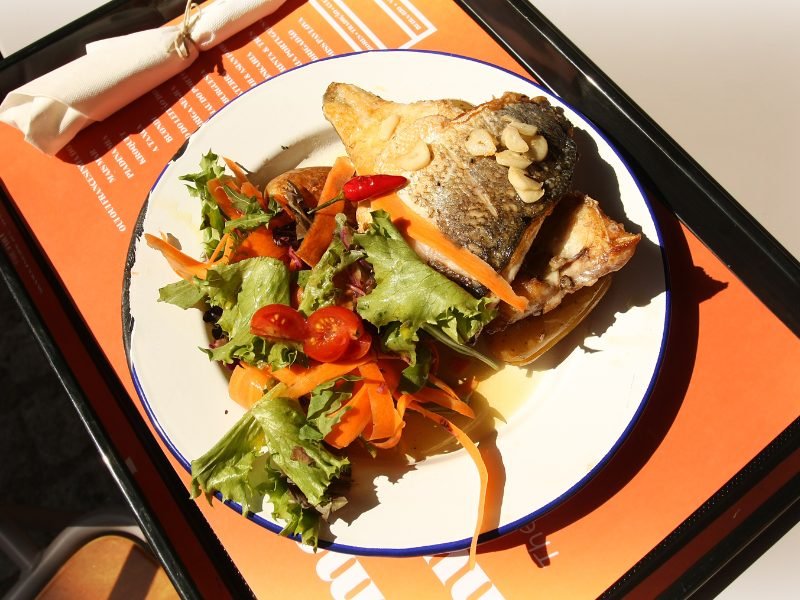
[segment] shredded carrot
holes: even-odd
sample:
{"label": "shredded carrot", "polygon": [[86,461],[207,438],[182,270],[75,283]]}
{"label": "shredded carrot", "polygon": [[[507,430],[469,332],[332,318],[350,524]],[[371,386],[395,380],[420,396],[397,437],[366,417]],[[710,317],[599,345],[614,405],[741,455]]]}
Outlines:
{"label": "shredded carrot", "polygon": [[224,186],[228,186],[238,191],[238,186],[235,186],[231,180],[212,179],[207,182],[208,191],[214,198],[217,204],[220,209],[228,219],[235,219],[244,216],[244,213],[237,209],[224,189]]}
{"label": "shredded carrot", "polygon": [[393,396],[399,387],[402,371],[407,365],[401,360],[390,360],[382,358],[378,360],[378,367],[388,387]]}
{"label": "shredded carrot", "polygon": [[413,410],[433,421],[455,437],[466,451],[477,467],[480,483],[479,500],[475,527],[470,546],[469,563],[469,568],[474,568],[476,561],[477,541],[481,531],[486,503],[486,498],[488,486],[488,471],[478,448],[470,438],[461,430],[445,418],[421,407],[415,402],[408,404],[408,409]]}
{"label": "shredded carrot", "polygon": [[240,189],[241,193],[250,198],[254,198],[260,201],[263,199],[262,193],[249,181],[244,181],[241,185]]}
{"label": "shredded carrot", "polygon": [[467,417],[474,418],[474,413],[471,407],[462,400],[462,396],[456,392],[445,382],[430,372],[427,380],[444,393],[450,398],[454,405],[450,406],[443,404],[441,404]]}
{"label": "shredded carrot", "polygon": [[243,363],[239,363],[233,370],[229,383],[229,394],[232,400],[233,400],[245,408],[248,409],[264,395],[264,390],[271,377],[270,373],[268,369],[260,369],[254,366]]}
{"label": "shredded carrot", "polygon": [[395,447],[400,441],[405,424],[404,417],[406,409],[413,399],[409,394],[401,394],[397,400],[397,413],[400,419],[400,425],[393,436],[385,440],[377,442],[373,441],[370,443],[374,446],[380,449],[387,449]]}
{"label": "shredded carrot", "polygon": [[340,419],[332,428],[325,438],[326,442],[336,448],[344,448],[354,441],[363,431],[371,419],[370,400],[367,386],[362,385],[340,410],[344,411]]}
{"label": "shredded carrot", "polygon": [[286,261],[289,255],[287,247],[278,246],[275,242],[272,231],[262,226],[247,232],[246,236],[240,241],[231,257],[231,263],[248,258],[264,256]]}
{"label": "shredded carrot", "polygon": [[241,185],[249,181],[247,176],[243,169],[237,163],[231,159],[224,157],[222,158],[230,170],[232,171],[237,182]]}
{"label": "shredded carrot", "polygon": [[514,292],[510,284],[488,264],[470,251],[457,245],[405,204],[396,194],[392,193],[371,201],[371,208],[385,210],[390,214],[395,225],[409,237],[420,242],[450,260],[473,279],[484,285],[496,296],[518,310],[523,310],[527,307],[528,301]]}
{"label": "shredded carrot", "polygon": [[[344,207],[344,201],[334,203],[316,212],[312,223],[297,251],[297,255],[310,266],[315,266],[330,244],[335,230],[335,215],[343,211]],[[354,166],[348,157],[338,157],[329,172],[319,199],[319,205],[331,200],[342,190],[343,185],[354,175]]]}
{"label": "shredded carrot", "polygon": [[[322,363],[305,370],[294,379],[288,386],[286,391],[283,396],[289,398],[299,398],[304,395],[309,393],[316,387],[321,384],[335,379],[348,374],[365,363],[371,361],[372,359],[369,355],[357,361]],[[280,380],[279,370],[273,375]]]}
{"label": "shredded carrot", "polygon": [[272,376],[280,382],[289,386],[303,376],[303,374],[309,369],[297,364],[292,364],[292,365],[273,371]]}
{"label": "shredded carrot", "polygon": [[224,234],[208,259],[207,263],[209,266],[215,264],[224,258],[224,259],[228,259],[232,253],[233,241],[229,234]]}
{"label": "shredded carrot", "polygon": [[381,371],[376,362],[367,362],[359,366],[359,372],[364,379],[364,387],[368,388],[372,421],[367,440],[371,441],[378,440],[384,440],[395,437],[404,424],[402,419],[395,407],[391,391]]}
{"label": "shredded carrot", "polygon": [[196,277],[204,280],[210,267],[229,260],[232,250],[232,238],[226,234],[222,238],[208,261],[204,262],[199,261],[185,254],[166,240],[166,236],[160,238],[145,232],[145,240],[150,247],[161,252],[173,270],[183,279],[190,280]]}
{"label": "shredded carrot", "polygon": [[474,418],[474,412],[470,406],[462,401],[458,398],[450,395],[440,389],[429,387],[424,387],[413,393],[414,398],[420,402],[425,403],[432,403],[452,410],[457,413],[470,418]]}

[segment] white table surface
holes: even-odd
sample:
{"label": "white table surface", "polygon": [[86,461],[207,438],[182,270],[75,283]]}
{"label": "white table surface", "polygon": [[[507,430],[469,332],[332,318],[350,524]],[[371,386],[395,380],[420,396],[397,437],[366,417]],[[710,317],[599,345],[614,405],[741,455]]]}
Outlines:
{"label": "white table surface", "polygon": [[[800,259],[800,195],[797,190],[800,156],[800,4],[794,0],[652,0],[645,2],[634,0],[531,0],[534,5],[559,28],[663,128],[796,257]],[[104,3],[100,0],[28,0],[22,2],[0,1],[0,52],[6,56]],[[800,524],[777,543],[719,596],[727,600],[751,599],[756,595],[767,598],[794,598],[800,587],[800,570],[796,559],[800,554]]]}
{"label": "white table surface", "polygon": [[635,101],[775,237],[800,260],[800,201],[797,187],[800,164],[800,4],[795,0],[602,0],[530,0],[533,4]]}
{"label": "white table surface", "polygon": [[104,4],[108,0],[0,0],[0,52],[3,56],[7,56],[91,11]]}
{"label": "white table surface", "polygon": [[[800,260],[800,194],[798,188],[800,165],[800,3],[795,0],[529,0],[622,89],[796,257]],[[719,598],[734,600],[798,598],[800,585],[800,525],[796,526],[721,593]]]}

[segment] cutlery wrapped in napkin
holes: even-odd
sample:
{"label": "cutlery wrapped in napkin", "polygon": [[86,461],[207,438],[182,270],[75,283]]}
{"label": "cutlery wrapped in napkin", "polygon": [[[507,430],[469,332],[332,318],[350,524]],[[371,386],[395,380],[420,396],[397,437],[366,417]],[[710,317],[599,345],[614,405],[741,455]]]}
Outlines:
{"label": "cutlery wrapped in napkin", "polygon": [[0,105],[0,120],[15,127],[24,133],[26,141],[49,154],[56,154],[83,128],[96,121],[100,121],[189,66],[201,52],[212,48],[258,20],[274,12],[286,0],[217,0],[192,10],[187,4],[187,12],[182,23],[99,41],[86,45],[87,54],[10,92]]}

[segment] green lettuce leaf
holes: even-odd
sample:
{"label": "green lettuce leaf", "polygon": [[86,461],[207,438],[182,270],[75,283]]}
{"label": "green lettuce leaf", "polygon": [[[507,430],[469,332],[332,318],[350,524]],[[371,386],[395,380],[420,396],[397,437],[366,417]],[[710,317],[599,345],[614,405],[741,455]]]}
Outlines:
{"label": "green lettuce leaf", "polygon": [[342,407],[352,396],[353,382],[360,378],[352,376],[345,376],[340,378],[320,384],[311,393],[306,415],[307,423],[301,430],[300,434],[304,439],[321,440],[328,434],[349,408],[339,411]]}
{"label": "green lettuce leaf", "polygon": [[187,280],[181,280],[163,287],[159,291],[159,301],[176,305],[183,309],[193,308],[200,302],[206,298],[206,293],[196,282]]}
{"label": "green lettuce leaf", "polygon": [[259,401],[250,410],[264,432],[273,462],[303,493],[312,506],[323,506],[331,501],[327,491],[331,482],[345,473],[349,468],[348,458],[334,455],[318,440],[303,439],[300,432],[307,420],[299,404],[295,401],[278,396],[268,401]]}
{"label": "green lettuce leaf", "polygon": [[191,491],[194,498],[202,491],[210,502],[213,493],[219,491],[224,498],[241,504],[244,514],[256,510],[260,510],[259,502],[264,495],[257,485],[250,481],[250,475],[254,462],[262,453],[261,449],[265,442],[264,433],[257,421],[250,413],[246,413],[207,453],[192,462],[192,472]]}
{"label": "green lettuce leaf", "polygon": [[241,504],[243,514],[259,510],[266,496],[274,506],[273,515],[287,523],[282,533],[300,535],[304,543],[316,546],[321,513],[337,503],[330,490],[331,486],[349,472],[349,460],[331,453],[319,440],[302,439],[300,431],[308,423],[298,402],[279,396],[286,388],[280,384],[271,390],[258,402],[205,454],[192,462],[192,476],[191,487],[193,498],[203,493],[210,500],[214,493],[219,492],[225,500],[231,500]]}
{"label": "green lettuce leaf", "polygon": [[341,292],[334,284],[335,276],[366,255],[363,251],[347,249],[341,239],[339,233],[342,227],[346,226],[344,222],[345,216],[342,214],[337,216],[337,229],[330,245],[317,264],[304,276],[302,281],[303,293],[302,300],[298,308],[304,315],[309,315],[316,310],[334,304]]}
{"label": "green lettuce leaf", "polygon": [[234,337],[245,331],[249,331],[250,320],[257,309],[268,304],[290,304],[290,273],[282,261],[266,257],[256,257],[231,264],[218,266],[211,269],[202,285],[208,288],[208,303],[222,307],[223,313],[218,322],[222,329]]}
{"label": "green lettuce leaf", "polygon": [[200,199],[201,217],[201,224],[200,228],[203,238],[205,257],[209,257],[217,246],[223,234],[225,221],[216,201],[207,189],[207,183],[212,179],[218,178],[224,174],[225,166],[216,154],[210,151],[201,158],[200,171],[182,176],[178,179],[188,182],[186,186],[191,196]]}
{"label": "green lettuce leaf", "polygon": [[285,535],[298,535],[304,543],[315,548],[317,547],[321,516],[320,512],[312,507],[305,506],[291,486],[288,480],[272,462],[268,454],[258,459],[264,463],[263,470],[259,464],[251,475],[251,479],[259,486],[259,490],[264,492],[273,506],[272,516],[286,523],[280,534]]}
{"label": "green lettuce leaf", "polygon": [[307,358],[302,351],[302,343],[287,341],[273,342],[268,354],[266,362],[273,371],[277,370],[290,366],[296,362],[307,367]]}
{"label": "green lettuce leaf", "polygon": [[217,323],[228,336],[228,341],[219,347],[203,350],[213,360],[229,364],[238,359],[254,365],[265,363],[278,369],[304,358],[297,345],[283,342],[277,344],[250,333],[250,320],[257,309],[268,304],[290,304],[290,274],[283,262],[267,257],[257,257],[243,260],[229,265],[216,265],[209,269],[205,280],[179,281],[159,289],[160,300],[174,304],[184,309],[189,308],[204,300],[209,304],[224,309]]}
{"label": "green lettuce leaf", "polygon": [[199,284],[206,289],[209,304],[223,307],[223,312],[217,323],[228,335],[229,339],[226,344],[206,351],[212,360],[221,361],[227,364],[239,359],[252,364],[269,363],[273,343],[250,332],[250,322],[255,311],[267,304],[290,304],[290,274],[283,262],[267,257],[258,257],[244,260],[230,265],[222,265],[210,269],[206,279]]}
{"label": "green lettuce leaf", "polygon": [[381,329],[383,345],[386,349],[408,354],[413,368],[416,363],[416,348],[420,329],[435,330],[450,341],[450,345],[465,347],[496,314],[492,305],[486,298],[476,299],[457,284],[425,264],[408,245],[383,211],[372,212],[373,221],[368,231],[354,236],[354,241],[367,252],[366,260],[373,266],[376,285],[372,291],[358,300],[357,311],[362,317]]}

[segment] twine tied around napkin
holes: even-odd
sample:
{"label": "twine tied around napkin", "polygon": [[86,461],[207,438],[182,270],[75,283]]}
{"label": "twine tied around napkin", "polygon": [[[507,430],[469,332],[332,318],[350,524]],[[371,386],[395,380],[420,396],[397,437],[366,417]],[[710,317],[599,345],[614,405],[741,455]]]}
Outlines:
{"label": "twine tied around napkin", "polygon": [[87,54],[10,92],[0,105],[0,120],[22,131],[26,141],[48,154],[56,154],[83,128],[96,121],[100,121],[188,67],[201,52],[210,49],[278,9],[285,0],[214,0],[193,13],[193,4],[188,1],[182,23],[94,42],[86,46]]}
{"label": "twine tied around napkin", "polygon": [[189,44],[195,43],[191,37],[191,29],[193,22],[191,18],[191,13],[194,8],[197,8],[197,4],[191,0],[187,0],[182,25],[180,30],[175,38],[174,47],[179,56],[183,59],[189,58],[190,53]]}

